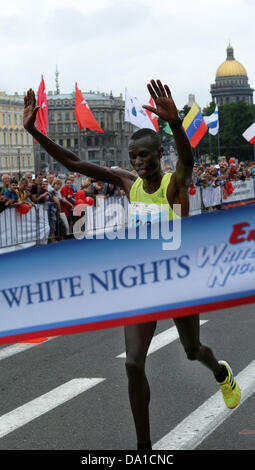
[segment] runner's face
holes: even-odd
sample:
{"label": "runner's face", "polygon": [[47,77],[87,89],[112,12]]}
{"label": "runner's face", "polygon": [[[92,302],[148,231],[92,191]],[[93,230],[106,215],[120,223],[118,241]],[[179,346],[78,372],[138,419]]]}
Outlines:
{"label": "runner's face", "polygon": [[145,178],[156,170],[160,169],[160,159],[162,155],[162,148],[156,148],[152,141],[150,137],[143,137],[136,140],[131,140],[129,144],[129,152],[130,162],[133,167],[136,171],[139,177]]}

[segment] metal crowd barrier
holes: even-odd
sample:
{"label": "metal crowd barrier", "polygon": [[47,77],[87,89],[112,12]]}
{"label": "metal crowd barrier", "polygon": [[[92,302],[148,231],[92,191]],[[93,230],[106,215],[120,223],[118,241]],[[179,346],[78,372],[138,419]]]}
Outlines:
{"label": "metal crowd barrier", "polygon": [[[74,236],[75,223],[85,214],[84,218],[80,223],[81,232],[89,233],[96,229],[110,228],[117,225],[119,228],[127,226],[128,216],[128,201],[125,196],[105,198],[96,197],[94,206],[87,206],[84,213],[72,211],[70,219],[67,221],[63,215],[59,216],[55,203],[51,203],[39,204],[31,207],[28,213],[23,215],[19,214],[15,208],[6,208],[0,215],[0,253],[11,251],[22,248],[41,245],[61,240],[65,238]],[[237,201],[248,200],[254,198],[255,190],[255,180],[242,181],[232,182],[235,188],[233,194],[229,195],[224,199],[221,187],[212,187],[206,188],[196,187],[196,193],[189,196],[190,204],[190,216],[203,213],[213,206],[219,209],[230,203]]]}

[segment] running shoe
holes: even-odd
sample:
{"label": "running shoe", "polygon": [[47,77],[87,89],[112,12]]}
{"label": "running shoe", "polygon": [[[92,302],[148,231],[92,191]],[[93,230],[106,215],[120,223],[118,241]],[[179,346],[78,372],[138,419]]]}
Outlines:
{"label": "running shoe", "polygon": [[240,394],[240,389],[234,378],[232,371],[229,364],[225,361],[220,359],[219,363],[224,365],[227,369],[228,373],[228,375],[225,380],[221,383],[217,382],[220,388],[225,403],[228,408],[235,408],[238,404],[240,402],[241,392]]}

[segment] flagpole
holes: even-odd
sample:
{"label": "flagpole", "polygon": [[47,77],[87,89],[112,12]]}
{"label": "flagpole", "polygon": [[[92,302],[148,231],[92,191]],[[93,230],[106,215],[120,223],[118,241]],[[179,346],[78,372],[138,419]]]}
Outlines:
{"label": "flagpole", "polygon": [[211,144],[211,135],[209,131],[209,146],[210,160],[212,160]]}
{"label": "flagpole", "polygon": [[79,157],[81,160],[81,131],[82,130],[78,129],[78,147]]}
{"label": "flagpole", "polygon": [[218,157],[220,157],[220,132],[218,128]]}

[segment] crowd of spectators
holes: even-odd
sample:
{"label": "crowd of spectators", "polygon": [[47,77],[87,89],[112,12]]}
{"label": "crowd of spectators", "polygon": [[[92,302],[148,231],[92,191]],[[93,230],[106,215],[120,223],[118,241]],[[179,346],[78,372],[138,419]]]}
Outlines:
{"label": "crowd of spectators", "polygon": [[76,200],[75,195],[78,189],[84,191],[84,197],[89,197],[93,198],[95,204],[98,197],[108,198],[112,196],[121,196],[125,194],[121,189],[111,184],[100,182],[84,176],[81,180],[80,184],[80,188],[76,188],[75,181],[76,174],[68,174],[64,181],[55,175],[50,173],[46,175],[40,173],[35,175],[28,173],[19,178],[19,181],[7,174],[2,175],[2,179],[0,189],[0,212],[8,208],[21,206],[23,204],[27,204],[30,208],[36,205],[41,204],[47,205],[46,209],[49,216],[50,233],[49,240],[51,242],[61,240],[72,233],[72,226],[74,219],[73,214],[73,210]]}
{"label": "crowd of spectators", "polygon": [[[72,231],[72,225],[74,221],[73,210],[76,200],[75,195],[78,189],[84,191],[84,197],[88,197],[93,198],[95,206],[98,197],[108,198],[114,196],[124,196],[123,190],[111,184],[97,181],[85,176],[79,181],[79,188],[76,187],[75,182],[76,175],[72,174],[68,174],[64,180],[51,173],[45,175],[40,173],[35,175],[28,173],[20,177],[19,180],[7,174],[2,175],[2,180],[0,183],[0,212],[8,208],[17,207],[23,204],[27,204],[30,208],[36,205],[46,205],[45,210],[48,210],[50,230],[49,242],[65,239]],[[192,184],[198,187],[205,188],[209,186],[216,187],[226,184],[230,181],[253,179],[255,180],[255,163],[251,161],[246,163],[242,161],[238,162],[233,158],[228,160],[223,157],[217,164],[203,164],[197,161],[195,162],[193,172]],[[170,165],[163,168],[164,172],[173,172],[173,169]]]}
{"label": "crowd of spectators", "polygon": [[197,186],[206,187],[210,186],[215,187],[225,184],[229,181],[235,181],[239,180],[243,181],[249,179],[255,179],[255,163],[251,161],[243,162],[244,161],[236,162],[234,158],[232,158],[228,161],[223,157],[221,161],[215,165],[207,164],[202,164],[198,162],[195,162],[193,173],[193,183]]}

